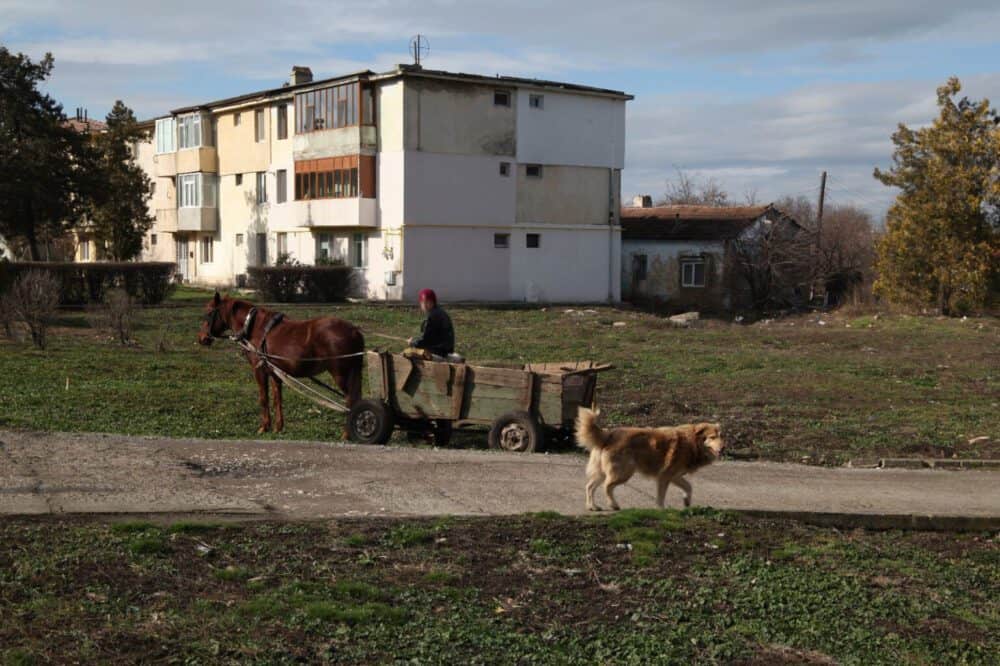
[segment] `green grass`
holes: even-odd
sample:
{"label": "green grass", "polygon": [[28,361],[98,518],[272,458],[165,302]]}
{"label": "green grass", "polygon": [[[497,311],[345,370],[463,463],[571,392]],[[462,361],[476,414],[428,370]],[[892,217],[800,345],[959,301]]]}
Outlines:
{"label": "green grass", "polygon": [[[0,664],[96,662],[273,663],[338,661],[348,663],[799,663],[815,657],[847,664],[992,664],[1000,650],[1000,600],[995,593],[1000,567],[1000,538],[991,534],[837,531],[711,512],[626,511],[612,516],[455,518],[444,527],[430,520],[333,521],[320,524],[237,523],[207,534],[148,527],[135,531],[80,519],[6,519],[0,528]],[[134,558],[127,544],[156,537],[169,538],[170,549]],[[375,566],[358,560],[349,536],[362,534]],[[402,534],[447,534],[445,541],[419,539],[400,549],[396,537]],[[620,548],[622,535],[641,536],[642,550]],[[208,539],[214,550],[206,556],[198,547]]]}
{"label": "green grass", "polygon": [[[597,314],[567,314],[564,308],[500,309],[461,307],[451,309],[461,350],[474,363],[517,363],[592,359],[614,363],[617,369],[600,376],[598,396],[607,423],[653,425],[709,420],[722,422],[732,449],[749,451],[765,458],[827,463],[880,455],[1000,456],[1000,322],[989,318],[963,320],[886,315],[857,317],[825,313],[821,327],[815,314],[748,326],[708,320],[700,328],[674,329],[655,316],[596,307]],[[163,306],[143,311],[137,327],[138,346],[126,348],[99,339],[81,311],[62,312],[49,349],[40,352],[23,343],[0,340],[0,427],[212,438],[253,437],[258,424],[256,390],[247,364],[228,343],[198,347],[196,337],[207,292],[183,288]],[[295,318],[329,314],[340,316],[370,331],[405,337],[418,329],[420,316],[415,308],[340,304],[278,306]],[[286,431],[272,438],[339,440],[344,419],[286,391]],[[456,438],[460,445],[485,446],[485,432]],[[369,334],[369,346],[398,348],[397,344]],[[965,442],[983,434],[993,441],[969,447]],[[605,323],[625,320],[625,328]],[[156,351],[162,337],[167,350]]]}

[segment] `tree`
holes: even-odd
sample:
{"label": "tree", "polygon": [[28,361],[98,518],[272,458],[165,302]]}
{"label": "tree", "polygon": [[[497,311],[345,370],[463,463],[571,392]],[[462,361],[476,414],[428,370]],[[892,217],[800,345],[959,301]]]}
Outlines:
{"label": "tree", "polygon": [[667,181],[665,194],[656,205],[692,205],[725,206],[731,205],[730,197],[722,185],[711,177],[703,182],[691,177],[682,170],[678,170],[678,176],[676,181]]}
{"label": "tree", "polygon": [[89,159],[85,138],[65,124],[61,105],[37,88],[51,74],[54,61],[50,53],[36,63],[23,54],[14,54],[0,46],[0,233],[9,240],[26,243],[32,260],[42,260],[41,246],[62,235],[82,216],[86,169]]}
{"label": "tree", "polygon": [[148,213],[147,202],[151,193],[151,181],[136,163],[133,147],[143,136],[131,109],[118,99],[106,119],[108,131],[94,137],[100,183],[95,189],[88,210],[88,217],[95,240],[106,248],[111,259],[122,261],[134,258],[141,252],[144,235],[155,221]]}
{"label": "tree", "polygon": [[914,130],[901,123],[891,139],[895,145],[892,167],[886,172],[876,168],[873,175],[884,184],[901,190],[888,212],[886,232],[877,246],[875,291],[894,302],[921,307],[931,306],[944,315],[963,309],[985,307],[994,296],[1000,274],[1000,128],[1000,117],[987,100],[954,99],[961,89],[960,81],[954,77],[936,91],[939,114],[930,126]]}
{"label": "tree", "polygon": [[785,217],[757,221],[730,242],[727,254],[727,271],[738,282],[745,286],[750,306],[757,311],[763,311],[769,307],[793,305],[803,298],[796,288],[807,283],[809,278],[812,235]]}

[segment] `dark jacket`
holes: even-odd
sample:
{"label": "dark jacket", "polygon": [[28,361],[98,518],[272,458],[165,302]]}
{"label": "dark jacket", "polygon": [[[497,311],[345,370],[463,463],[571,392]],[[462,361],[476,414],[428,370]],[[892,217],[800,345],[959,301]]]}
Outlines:
{"label": "dark jacket", "polygon": [[439,306],[435,305],[427,314],[421,325],[421,334],[413,342],[413,347],[424,349],[439,356],[446,356],[454,352],[454,331],[449,315]]}

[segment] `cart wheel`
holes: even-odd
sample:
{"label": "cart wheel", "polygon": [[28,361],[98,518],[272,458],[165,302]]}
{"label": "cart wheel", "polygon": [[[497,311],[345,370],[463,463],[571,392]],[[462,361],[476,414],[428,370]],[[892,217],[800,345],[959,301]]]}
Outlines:
{"label": "cart wheel", "polygon": [[488,439],[490,447],[516,452],[531,452],[541,448],[543,443],[543,437],[541,429],[536,419],[526,412],[520,411],[506,414],[495,420],[490,430]]}
{"label": "cart wheel", "polygon": [[375,400],[361,400],[352,407],[348,414],[348,430],[351,440],[362,443],[371,444],[383,444],[387,443],[393,431],[394,425],[394,414],[384,402]]}
{"label": "cart wheel", "polygon": [[448,445],[451,439],[453,427],[451,421],[447,420],[435,420],[432,432],[435,446],[444,447]]}

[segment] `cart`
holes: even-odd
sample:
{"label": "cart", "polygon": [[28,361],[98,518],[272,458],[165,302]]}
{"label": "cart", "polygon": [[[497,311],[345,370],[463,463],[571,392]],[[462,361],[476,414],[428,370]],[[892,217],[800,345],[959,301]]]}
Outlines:
{"label": "cart", "polygon": [[394,429],[433,432],[437,443],[446,444],[453,427],[478,424],[490,426],[489,443],[492,448],[522,452],[542,449],[546,434],[566,436],[571,433],[579,406],[594,406],[598,373],[610,369],[612,365],[590,362],[529,364],[519,367],[491,367],[416,359],[383,351],[368,351],[366,357],[370,396],[354,405],[348,414],[348,431],[352,440],[364,443],[386,444]]}

